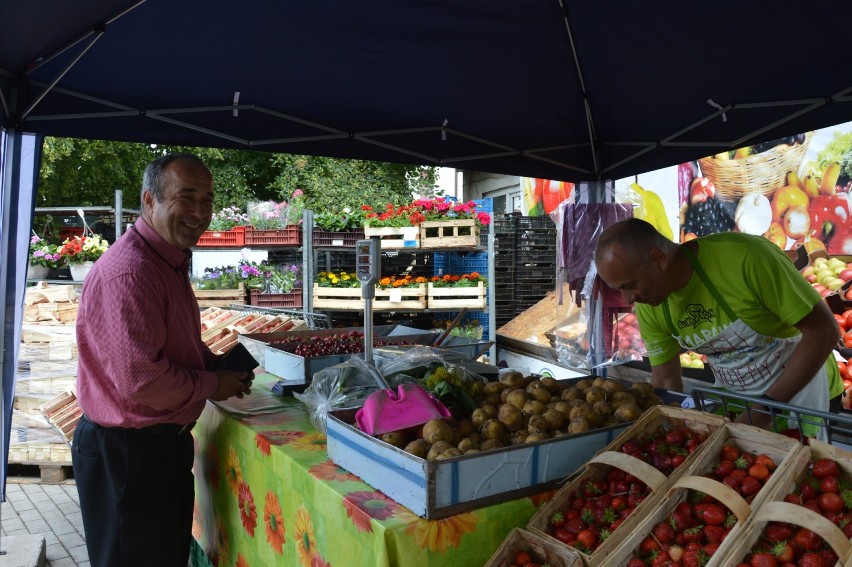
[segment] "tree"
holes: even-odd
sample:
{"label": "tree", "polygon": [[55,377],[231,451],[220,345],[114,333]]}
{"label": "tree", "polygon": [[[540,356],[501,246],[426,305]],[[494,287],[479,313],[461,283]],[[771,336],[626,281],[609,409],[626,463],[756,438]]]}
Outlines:
{"label": "tree", "polygon": [[46,137],[44,145],[38,200],[38,206],[94,206],[112,204],[115,188],[123,189],[125,208],[138,208],[142,171],[150,160],[169,151],[185,151],[199,155],[213,172],[216,190],[215,211],[232,204],[246,209],[248,202],[256,200],[289,200],[296,189],[304,191],[306,207],[316,210],[331,210],[368,204],[382,206],[386,203],[402,204],[410,201],[413,195],[434,196],[436,182],[436,168],[423,166],[228,149],[180,147],[92,140]]}

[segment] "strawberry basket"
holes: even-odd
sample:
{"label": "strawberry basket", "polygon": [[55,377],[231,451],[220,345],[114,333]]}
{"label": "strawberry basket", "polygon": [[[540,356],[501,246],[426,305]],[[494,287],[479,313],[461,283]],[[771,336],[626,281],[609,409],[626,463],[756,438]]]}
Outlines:
{"label": "strawberry basket", "polygon": [[[650,465],[632,456],[617,452],[603,452],[594,456],[574,479],[556,492],[549,502],[540,508],[528,523],[527,528],[553,544],[572,549],[581,558],[584,565],[589,566],[600,565],[617,547],[619,534],[628,533],[638,524],[644,510],[653,510],[669,481],[664,474]],[[596,541],[590,543],[583,532],[598,528],[608,522],[611,531],[605,539],[596,535]],[[587,503],[593,517],[596,513],[605,516],[609,507],[612,513],[606,518],[589,517],[578,505],[577,498]],[[627,493],[619,504],[608,496]],[[598,502],[605,502],[608,506],[598,506]],[[631,510],[627,515],[623,510]]]}
{"label": "strawberry basket", "polygon": [[649,565],[654,561],[685,565],[696,562],[705,567],[714,567],[725,564],[728,551],[744,531],[752,510],[746,501],[731,488],[713,479],[697,476],[684,476],[675,482],[658,502],[658,506],[648,512],[636,528],[628,532],[618,547],[607,560],[607,565],[615,566],[632,565]]}
{"label": "strawberry basket", "polygon": [[[808,446],[804,446],[790,461],[787,471],[772,488],[765,502],[756,510],[753,520],[754,527],[741,538],[741,544],[731,549],[731,557],[739,560],[749,557],[755,549],[760,550],[759,544],[765,543],[767,547],[780,541],[792,540],[798,545],[813,539],[813,534],[799,531],[804,528],[815,534],[838,555],[835,563],[822,562],[822,567],[830,567],[835,564],[852,564],[852,551],[849,547],[849,537],[852,533],[851,514],[842,497],[838,498],[845,487],[852,485],[852,453],[811,438]],[[835,497],[823,500],[825,493],[831,494]],[[822,486],[824,481],[835,486]],[[772,529],[783,534],[769,533]]]}
{"label": "strawberry basket", "polygon": [[555,543],[539,535],[520,528],[514,528],[491,557],[484,567],[504,567],[517,564],[516,559],[520,551],[529,554],[532,564],[547,565],[551,567],[572,567],[581,563],[578,555],[566,547]]}

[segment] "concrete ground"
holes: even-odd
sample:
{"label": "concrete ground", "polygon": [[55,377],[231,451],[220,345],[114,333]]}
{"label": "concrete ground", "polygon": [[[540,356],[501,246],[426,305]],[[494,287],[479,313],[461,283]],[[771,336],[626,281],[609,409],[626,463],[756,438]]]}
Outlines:
{"label": "concrete ground", "polygon": [[[0,567],[86,567],[90,565],[86,548],[76,485],[73,480],[66,480],[56,483],[43,483],[40,477],[10,477],[7,483],[7,501],[0,506],[0,551],[7,552],[0,556]],[[39,564],[37,552],[42,536],[44,540],[44,562]]]}

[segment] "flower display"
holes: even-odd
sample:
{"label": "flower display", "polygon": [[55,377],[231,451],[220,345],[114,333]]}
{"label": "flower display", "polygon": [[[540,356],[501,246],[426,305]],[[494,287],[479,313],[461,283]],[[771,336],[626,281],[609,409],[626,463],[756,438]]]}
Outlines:
{"label": "flower display", "polygon": [[230,230],[237,226],[244,226],[250,224],[249,216],[238,207],[234,206],[224,208],[220,211],[213,214],[208,230],[215,231],[225,231]]}
{"label": "flower display", "polygon": [[59,251],[59,247],[55,244],[50,243],[36,235],[33,235],[30,240],[29,255],[29,263],[33,265],[38,265],[50,268],[58,268],[62,261]]}
{"label": "flower display", "polygon": [[322,230],[333,232],[344,232],[357,230],[362,228],[365,220],[365,214],[364,210],[360,209],[353,210],[349,208],[345,208],[340,211],[323,211],[314,215],[314,222],[316,226]]}
{"label": "flower display", "polygon": [[425,221],[457,220],[468,219],[474,219],[477,225],[488,225],[491,221],[490,215],[486,212],[477,210],[477,205],[476,201],[460,202],[449,200],[444,197],[436,197],[432,199],[419,199],[408,205],[399,205],[387,204],[381,212],[368,205],[363,205],[362,209],[365,213],[365,226],[374,227],[396,227],[417,226]]}
{"label": "flower display", "polygon": [[245,260],[236,265],[210,268],[205,268],[204,275],[195,282],[198,289],[237,289],[242,282],[245,287],[259,289],[266,293],[288,293],[302,285],[301,266],[296,265],[272,266],[265,260],[259,263]]}
{"label": "flower display", "polygon": [[440,276],[434,276],[429,280],[433,287],[477,287],[480,282],[487,283],[487,279],[482,276],[477,272],[471,272],[471,273],[459,275],[447,274]]}
{"label": "flower display", "polygon": [[324,272],[319,272],[315,280],[318,286],[323,287],[355,288],[360,287],[360,283],[355,274],[343,271],[338,272],[330,271],[322,271]]}
{"label": "flower display", "polygon": [[387,276],[380,278],[377,285],[380,289],[403,288],[417,287],[419,285],[427,283],[429,280],[425,277],[419,276],[415,277],[407,274],[403,276]]}
{"label": "flower display", "polygon": [[300,189],[295,189],[291,197],[287,213],[287,220],[289,224],[300,224],[302,221],[302,215],[305,204],[304,192]]}
{"label": "flower display", "polygon": [[90,234],[92,235],[77,236],[65,240],[59,250],[59,254],[64,261],[70,264],[76,264],[88,261],[97,261],[109,247],[109,243],[104,238],[97,234]]}
{"label": "flower display", "polygon": [[278,203],[271,201],[264,201],[262,202],[251,202],[248,206],[248,216],[250,223],[255,229],[262,230],[274,230],[286,228],[288,220],[289,208],[289,204],[285,201]]}

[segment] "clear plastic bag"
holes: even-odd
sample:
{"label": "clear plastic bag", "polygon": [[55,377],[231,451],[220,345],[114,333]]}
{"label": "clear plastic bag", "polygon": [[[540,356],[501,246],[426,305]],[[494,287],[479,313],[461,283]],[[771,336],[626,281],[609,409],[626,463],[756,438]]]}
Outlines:
{"label": "clear plastic bag", "polygon": [[301,394],[294,392],[294,396],[308,407],[310,421],[319,431],[326,432],[326,419],[329,411],[348,408],[354,408],[362,406],[369,395],[379,389],[370,369],[362,358],[355,356],[343,363],[325,368],[315,373],[311,383]]}

